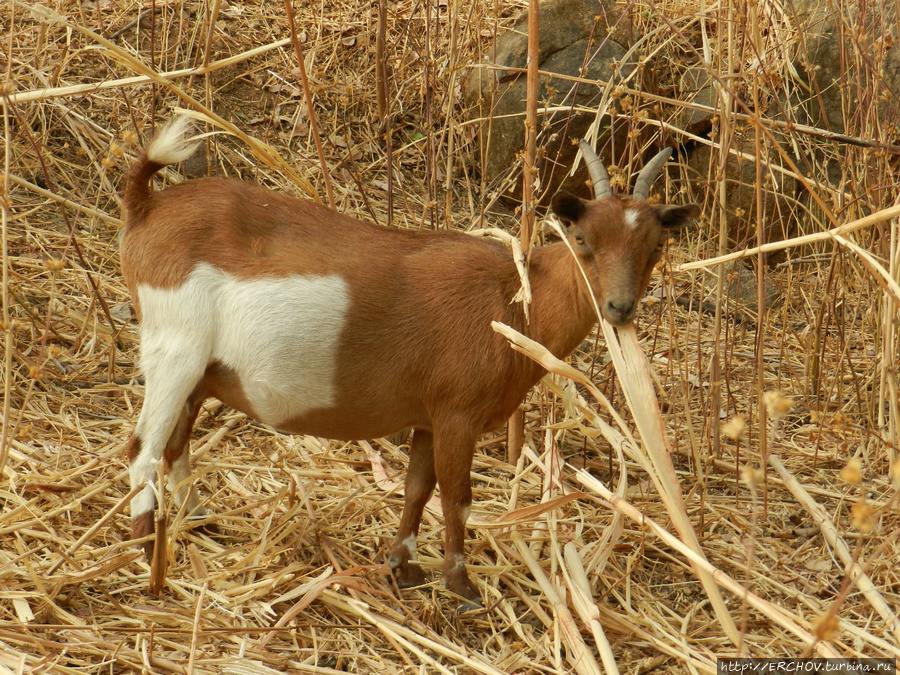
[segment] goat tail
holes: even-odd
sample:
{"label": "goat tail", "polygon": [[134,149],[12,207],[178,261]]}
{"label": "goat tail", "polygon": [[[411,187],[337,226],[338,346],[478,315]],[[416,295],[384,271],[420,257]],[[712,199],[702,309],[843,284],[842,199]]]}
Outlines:
{"label": "goat tail", "polygon": [[132,166],[123,198],[123,203],[126,219],[126,228],[142,221],[148,207],[151,193],[150,180],[155,173],[166,166],[186,160],[195,152],[199,142],[188,137],[193,128],[191,118],[187,116],[179,116],[163,128],[146,147]]}

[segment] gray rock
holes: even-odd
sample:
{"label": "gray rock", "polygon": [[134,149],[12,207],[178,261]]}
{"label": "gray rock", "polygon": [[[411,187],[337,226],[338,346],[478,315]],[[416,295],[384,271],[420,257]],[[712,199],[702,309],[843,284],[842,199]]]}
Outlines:
{"label": "gray rock", "polygon": [[[725,283],[723,291],[728,307],[733,311],[740,313],[747,311],[755,312],[757,308],[757,275],[753,268],[746,265],[746,260],[737,260],[727,265],[725,272]],[[775,282],[765,275],[763,281],[764,306],[767,311],[780,305],[783,300],[783,293]],[[715,275],[705,275],[703,283],[706,296],[703,301],[714,307],[713,301],[715,297],[717,279]]]}
{"label": "gray rock", "polygon": [[[516,157],[524,149],[524,116],[526,97],[526,77],[523,71],[527,58],[527,16],[522,16],[510,31],[501,36],[485,59],[467,78],[464,91],[465,99],[482,121],[477,142],[488,183],[498,187],[510,176],[511,170],[521,169]],[[618,16],[613,1],[603,0],[603,11],[598,15],[598,0],[550,0],[540,5],[539,68],[544,71],[594,80],[608,80],[619,72],[629,72],[633,65],[621,63],[627,51],[620,43],[622,32],[612,32],[604,17],[613,25]],[[539,107],[559,106],[562,110],[538,116],[537,160],[541,199],[548,199],[561,184],[575,157],[577,140],[582,138],[595,118],[594,114],[573,112],[572,106],[594,107],[600,102],[603,90],[599,84],[576,83],[557,77],[539,76]],[[584,193],[585,172],[568,181],[566,188]],[[513,198],[520,198],[521,177],[507,183]],[[624,127],[618,145],[624,146]],[[495,55],[493,63],[489,58],[492,51]]]}
{"label": "gray rock", "polygon": [[[847,93],[849,108],[847,114],[854,117],[858,115],[857,89],[870,92],[881,98],[875,112],[881,124],[897,124],[900,114],[900,39],[897,21],[897,6],[893,3],[872,3],[862,15],[858,4],[850,3],[845,9],[827,0],[796,0],[795,5],[798,23],[803,37],[797,53],[797,63],[807,72],[819,95],[812,96],[807,107],[808,123],[839,133],[853,133],[853,121],[845,119],[842,89],[851,88]],[[847,28],[858,31],[857,35],[846,35]],[[838,28],[839,11],[846,12]]]}
{"label": "gray rock", "polygon": [[[681,100],[712,108],[715,104],[716,96],[713,80],[709,73],[708,68],[700,66],[689,66],[679,80],[678,95]],[[714,113],[685,107],[679,107],[674,121],[676,126],[690,133],[704,132],[708,130]]]}
{"label": "gray rock", "polygon": [[[794,236],[796,229],[798,186],[794,179],[771,169],[779,160],[777,153],[773,151],[763,159],[762,174],[762,217],[757,217],[756,188],[756,169],[754,161],[731,156],[727,160],[724,173],[727,227],[729,239],[729,250],[753,247],[757,245],[757,228],[760,224],[764,229],[764,241],[777,241]],[[698,145],[689,156],[687,164],[697,194],[707,194],[717,197],[719,192],[718,151],[711,158],[709,145]],[[752,130],[745,133],[735,132],[731,146],[738,151],[752,156],[756,152]],[[776,262],[785,254],[779,253],[771,258],[769,262]],[[715,204],[715,200],[711,199],[709,204]]]}

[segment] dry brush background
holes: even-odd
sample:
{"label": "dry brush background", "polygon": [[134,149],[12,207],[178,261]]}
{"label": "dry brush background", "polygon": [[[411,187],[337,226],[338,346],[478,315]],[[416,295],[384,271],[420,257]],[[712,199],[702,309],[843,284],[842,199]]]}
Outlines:
{"label": "dry brush background", "polygon": [[[657,412],[649,401],[626,402],[602,338],[584,345],[571,362],[603,391],[625,420],[622,426],[588,387],[554,376],[526,402],[525,450],[516,467],[506,462],[503,429],[483,442],[474,465],[475,499],[468,558],[487,610],[460,617],[437,583],[423,592],[399,592],[385,573],[385,550],[395,531],[402,501],[404,438],[345,444],[280,435],[209,401],[191,441],[198,486],[219,516],[220,536],[190,530],[172,513],[172,559],[165,594],[147,595],[148,567],[128,541],[130,523],[124,511],[91,530],[128,492],[124,446],[142,399],[134,323],[117,264],[118,195],[130,158],[176,107],[216,115],[206,153],[184,171],[236,175],[282,190],[333,197],[338,209],[397,227],[501,228],[516,234],[520,217],[481,172],[476,129],[486,121],[462,104],[462,83],[496,37],[509,30],[525,2],[465,0],[385,2],[385,51],[376,59],[378,5],[356,0],[298,3],[293,10],[315,114],[307,107],[285,6],[269,2],[156,2],[157,13],[136,2],[48,0],[47,4],[8,2],[0,9],[4,101],[2,453],[0,495],[0,672],[105,673],[447,672],[468,673],[714,672],[716,656],[900,656],[898,533],[897,419],[898,188],[897,27],[893,2],[619,2],[631,27],[636,57],[653,70],[652,85],[611,83],[605,111],[631,131],[624,176],[663,140],[680,148],[677,166],[656,188],[667,200],[702,203],[698,227],[672,240],[637,320],[640,345],[651,366],[677,480],[644,458],[654,436],[643,424]],[[686,514],[736,630],[717,615],[717,600],[689,563],[689,548],[666,534],[677,520],[658,486],[680,484]],[[770,238],[796,237],[767,255],[751,253],[736,268],[702,261],[755,244],[760,223]],[[419,557],[436,578],[442,558],[440,514],[427,512]],[[811,53],[818,9],[834,27],[827,64]],[[685,84],[697,71],[714,75],[707,112]],[[386,128],[382,126],[375,73],[380,62],[388,71]],[[828,92],[813,75],[830,67],[837,76]],[[690,131],[684,121],[700,109],[708,128]],[[318,128],[326,174],[313,141]]]}

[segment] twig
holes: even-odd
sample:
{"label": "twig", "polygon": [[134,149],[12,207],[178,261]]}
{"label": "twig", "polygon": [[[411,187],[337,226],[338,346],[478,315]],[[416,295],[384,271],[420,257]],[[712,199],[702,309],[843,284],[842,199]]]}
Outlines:
{"label": "twig", "polygon": [[783,481],[785,486],[797,499],[812,517],[825,539],[845,566],[851,580],[855,582],[868,601],[885,622],[887,627],[893,634],[895,640],[900,644],[900,619],[859,563],[854,558],[845,542],[840,536],[836,527],[827,513],[811,496],[790,472],[785,467],[777,455],[771,453],[768,457],[768,462],[777,472]]}
{"label": "twig", "polygon": [[[13,374],[12,363],[13,347],[13,328],[10,315],[10,301],[8,243],[8,227],[11,203],[8,180],[4,180],[0,197],[0,245],[2,245],[2,305],[2,328],[4,339],[4,376],[3,389],[4,395],[2,417],[2,431],[0,431],[0,480],[4,476],[9,452],[10,416],[12,403],[11,398]],[[10,58],[4,79],[2,97],[5,103],[3,113],[4,138],[11,139],[9,119],[10,107],[7,99],[11,84],[9,69],[12,63]],[[4,145],[4,177],[10,177],[10,155],[13,145],[7,141]],[[14,32],[10,31],[10,55]]]}
{"label": "twig", "polygon": [[285,8],[289,26],[291,42],[296,55],[310,123],[310,128],[312,132],[320,164],[325,185],[328,203],[333,210],[336,206],[331,181],[330,172],[326,160],[319,132],[317,117],[314,106],[302,49],[297,34],[293,13],[292,0],[285,0]]}
{"label": "twig", "polygon": [[900,205],[896,205],[844,224],[824,232],[819,232],[774,242],[732,253],[702,260],[680,264],[674,270],[680,272],[711,267],[744,258],[754,256],[761,252],[766,253],[835,239],[839,236],[847,234],[900,216]]}
{"label": "twig", "polygon": [[131,487],[130,491],[108,510],[106,514],[94,523],[79,539],[66,549],[65,554],[65,558],[61,558],[48,570],[47,574],[52,575],[57,571],[66,558],[70,557],[101,528],[107,524],[111,519],[127,505],[129,504],[136,495],[142,488],[142,486],[137,485]]}
{"label": "twig", "polygon": [[513,300],[522,302],[524,315],[527,322],[530,317],[530,305],[532,301],[532,294],[526,265],[527,261],[526,256],[521,247],[520,241],[508,233],[498,228],[486,228],[467,231],[466,233],[473,236],[494,238],[506,244],[511,248],[514,262],[518,271],[521,283],[520,290]]}

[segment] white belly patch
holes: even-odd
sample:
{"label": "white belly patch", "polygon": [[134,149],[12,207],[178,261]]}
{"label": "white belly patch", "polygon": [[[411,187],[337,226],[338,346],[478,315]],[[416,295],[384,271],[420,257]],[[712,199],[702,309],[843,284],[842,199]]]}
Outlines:
{"label": "white belly patch", "polygon": [[185,343],[196,346],[196,357],[206,363],[215,360],[237,373],[246,396],[260,421],[276,426],[311,410],[332,406],[335,400],[335,376],[339,343],[349,304],[349,288],[339,275],[239,279],[206,263],[199,263],[184,284],[176,289],[161,289],[140,285],[138,292],[143,318],[141,328],[142,358],[165,358],[169,344],[180,344],[177,358],[185,358]]}

